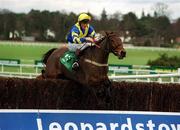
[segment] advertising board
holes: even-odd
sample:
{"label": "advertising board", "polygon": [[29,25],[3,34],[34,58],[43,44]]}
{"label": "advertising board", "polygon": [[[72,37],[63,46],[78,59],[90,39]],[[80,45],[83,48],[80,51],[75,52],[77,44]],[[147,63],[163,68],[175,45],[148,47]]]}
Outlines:
{"label": "advertising board", "polygon": [[11,65],[16,65],[20,64],[20,60],[18,59],[0,59],[0,64]]}
{"label": "advertising board", "polygon": [[124,111],[95,111],[75,110],[18,110],[0,110],[0,130],[180,130],[180,113],[150,112],[146,112]]}

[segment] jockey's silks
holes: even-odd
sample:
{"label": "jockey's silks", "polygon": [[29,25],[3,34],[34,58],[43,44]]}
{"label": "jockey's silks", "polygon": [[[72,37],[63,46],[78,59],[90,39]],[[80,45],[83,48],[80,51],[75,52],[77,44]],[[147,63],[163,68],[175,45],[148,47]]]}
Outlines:
{"label": "jockey's silks", "polygon": [[89,37],[87,36],[93,37],[95,36],[95,32],[93,27],[92,26],[88,24],[88,26],[84,29],[81,28],[79,24],[80,23],[76,23],[71,29],[67,36],[67,39],[68,43],[73,43],[80,44],[84,42],[86,42],[85,37]]}

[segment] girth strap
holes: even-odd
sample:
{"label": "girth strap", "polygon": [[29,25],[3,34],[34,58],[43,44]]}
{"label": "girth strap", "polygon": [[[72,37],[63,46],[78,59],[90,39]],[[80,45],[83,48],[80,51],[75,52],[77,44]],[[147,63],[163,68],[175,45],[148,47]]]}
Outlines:
{"label": "girth strap", "polygon": [[107,67],[108,65],[109,64],[104,64],[98,63],[94,61],[87,59],[85,59],[85,62],[92,64],[99,67]]}

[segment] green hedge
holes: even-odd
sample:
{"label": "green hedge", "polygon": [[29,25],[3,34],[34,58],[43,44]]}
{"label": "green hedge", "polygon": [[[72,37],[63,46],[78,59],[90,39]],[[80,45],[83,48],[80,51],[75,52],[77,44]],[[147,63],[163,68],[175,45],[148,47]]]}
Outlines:
{"label": "green hedge", "polygon": [[147,64],[153,66],[163,66],[168,67],[179,68],[180,66],[180,57],[176,56],[171,56],[171,57],[167,55],[169,54],[164,53],[160,55],[157,59],[153,60],[149,60]]}

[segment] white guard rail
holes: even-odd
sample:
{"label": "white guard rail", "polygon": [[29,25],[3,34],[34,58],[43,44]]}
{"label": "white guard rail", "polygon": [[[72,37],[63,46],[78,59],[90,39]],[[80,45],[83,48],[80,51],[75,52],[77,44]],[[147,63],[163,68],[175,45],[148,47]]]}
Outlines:
{"label": "white guard rail", "polygon": [[[175,73],[171,74],[158,74],[142,75],[132,75],[116,76],[109,76],[110,79],[114,81],[131,81],[135,82],[133,81],[138,82],[151,82],[166,83],[180,83],[180,73]],[[164,80],[162,79],[165,78]]]}
{"label": "white guard rail", "polygon": [[[158,71],[158,72],[153,70],[149,70],[145,69],[146,70],[138,69],[125,69],[127,70],[121,69],[115,69],[113,70],[114,72],[109,78],[114,81],[120,81],[145,82],[151,82],[168,83],[180,83],[180,67],[176,73],[167,73]],[[27,78],[34,78],[40,74],[39,69],[40,69],[44,66],[40,65],[35,65],[21,64],[17,65],[7,64],[1,64],[0,62],[0,76],[6,77],[10,77]],[[122,71],[132,71],[134,75],[116,75],[117,72],[121,72]],[[17,69],[18,70],[11,72],[13,71],[7,71],[5,67],[7,66],[16,67]],[[23,70],[26,68],[30,68],[34,70],[33,72],[27,72]],[[154,72],[158,74],[151,74],[149,73]]]}
{"label": "white guard rail", "polygon": [[0,76],[3,77],[10,77],[23,78],[27,78],[31,79],[35,78],[40,74],[36,73],[25,73],[11,72],[4,72],[2,73],[1,71]]}

